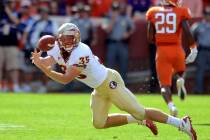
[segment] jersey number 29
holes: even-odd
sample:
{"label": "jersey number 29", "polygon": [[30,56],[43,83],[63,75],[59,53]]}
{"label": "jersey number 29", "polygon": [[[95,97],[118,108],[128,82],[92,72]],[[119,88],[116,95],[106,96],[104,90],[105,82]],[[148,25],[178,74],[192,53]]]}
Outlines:
{"label": "jersey number 29", "polygon": [[176,14],[174,13],[157,13],[155,14],[155,18],[157,21],[155,23],[156,33],[164,34],[165,33],[175,33],[176,31]]}

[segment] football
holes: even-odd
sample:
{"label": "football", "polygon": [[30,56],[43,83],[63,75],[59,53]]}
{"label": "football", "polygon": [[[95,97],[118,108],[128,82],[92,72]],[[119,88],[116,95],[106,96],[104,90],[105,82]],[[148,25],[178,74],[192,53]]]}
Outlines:
{"label": "football", "polygon": [[45,35],[41,37],[38,42],[38,48],[37,46],[38,50],[45,52],[51,50],[54,46],[54,45],[56,38],[54,36],[50,35]]}

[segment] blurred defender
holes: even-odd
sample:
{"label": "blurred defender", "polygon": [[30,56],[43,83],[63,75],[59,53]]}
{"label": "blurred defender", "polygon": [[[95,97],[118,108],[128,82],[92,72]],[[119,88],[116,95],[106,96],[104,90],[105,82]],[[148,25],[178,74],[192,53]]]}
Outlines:
{"label": "blurred defender", "polygon": [[[192,63],[195,59],[197,55],[197,47],[189,29],[187,20],[191,19],[191,17],[189,9],[185,8],[179,6],[180,4],[179,0],[162,0],[162,6],[157,7],[153,7],[148,10],[146,15],[147,19],[148,28],[147,32],[148,36],[148,40],[151,42],[155,42],[157,47],[156,58],[156,68],[159,80],[162,95],[170,110],[172,116],[177,116],[177,109],[172,100],[171,86],[172,82],[172,78],[173,74],[177,74],[179,78],[177,80],[177,86],[178,94],[183,101],[187,93],[184,85],[185,81],[184,82],[183,74],[185,70],[185,63]],[[181,44],[182,29],[185,32],[188,43],[190,46],[191,52],[185,62],[185,54]]]}
{"label": "blurred defender", "polygon": [[[95,90],[91,93],[91,106],[93,118],[93,123],[94,127],[100,129],[124,125],[130,123],[144,123],[153,133],[153,134],[157,135],[157,129],[152,121],[170,124],[178,128],[189,135],[192,140],[197,140],[196,134],[192,126],[190,118],[188,116],[181,119],[170,116],[156,109],[146,108],[140,104],[138,102],[135,96],[131,92],[130,90],[126,88],[123,80],[118,72],[112,69],[107,68],[99,62],[97,57],[93,55],[93,54],[89,47],[85,44],[80,41],[80,32],[77,26],[71,23],[64,23],[58,30],[58,41],[55,42],[55,46],[51,50],[47,52],[48,56],[44,58],[40,57],[41,56],[41,52],[34,51],[32,54],[32,62],[49,77],[58,82],[65,84],[71,82],[74,78],[84,83]],[[130,114],[109,114],[109,110],[111,106],[113,104],[122,110]],[[62,65],[64,69],[64,73],[60,73],[52,70],[52,65],[56,63]]]}

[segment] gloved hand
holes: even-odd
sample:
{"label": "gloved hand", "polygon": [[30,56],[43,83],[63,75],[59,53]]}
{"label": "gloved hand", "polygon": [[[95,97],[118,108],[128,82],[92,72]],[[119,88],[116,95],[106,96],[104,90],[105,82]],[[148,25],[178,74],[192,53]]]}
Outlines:
{"label": "gloved hand", "polygon": [[191,48],[191,51],[189,55],[187,56],[186,60],[186,64],[188,64],[194,62],[197,56],[198,50],[197,52],[197,47],[193,47],[195,48]]}

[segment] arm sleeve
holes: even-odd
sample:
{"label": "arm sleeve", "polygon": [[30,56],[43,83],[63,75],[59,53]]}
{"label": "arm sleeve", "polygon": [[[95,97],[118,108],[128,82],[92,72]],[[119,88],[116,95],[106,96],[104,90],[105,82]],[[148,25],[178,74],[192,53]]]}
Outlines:
{"label": "arm sleeve", "polygon": [[188,20],[192,18],[191,12],[189,8],[184,8],[183,11],[183,20]]}
{"label": "arm sleeve", "polygon": [[152,9],[150,8],[146,13],[146,19],[147,21],[151,21],[152,19]]}

